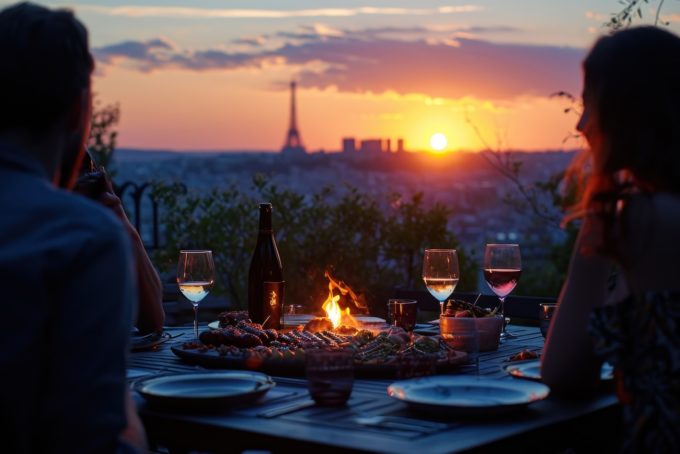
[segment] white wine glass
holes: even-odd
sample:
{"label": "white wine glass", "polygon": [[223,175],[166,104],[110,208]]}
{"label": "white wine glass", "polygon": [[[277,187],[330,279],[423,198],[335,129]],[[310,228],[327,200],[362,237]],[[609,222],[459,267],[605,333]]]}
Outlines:
{"label": "white wine glass", "polygon": [[424,251],[422,277],[427,289],[433,297],[439,301],[440,305],[440,314],[444,314],[444,304],[454,291],[459,279],[459,267],[457,254],[455,249],[428,249]]}
{"label": "white wine glass", "polygon": [[506,330],[504,305],[505,299],[514,289],[521,274],[522,267],[520,249],[518,244],[487,244],[484,257],[484,274],[486,282],[494,293],[499,297],[500,303],[500,314],[503,318],[503,328],[500,336],[502,341],[512,336]]}
{"label": "white wine glass", "polygon": [[177,283],[182,294],[191,302],[194,312],[194,332],[196,340],[198,340],[198,304],[208,295],[214,284],[215,278],[215,274],[212,251],[208,250],[181,250],[179,256],[177,272]]}

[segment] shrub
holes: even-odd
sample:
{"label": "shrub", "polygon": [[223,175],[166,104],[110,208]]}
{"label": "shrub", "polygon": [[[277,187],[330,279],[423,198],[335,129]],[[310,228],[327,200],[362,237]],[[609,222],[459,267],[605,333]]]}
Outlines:
{"label": "shrub", "polygon": [[395,287],[424,288],[420,278],[423,250],[429,247],[450,247],[459,249],[461,272],[460,291],[476,289],[476,269],[458,245],[455,235],[446,228],[450,211],[440,203],[426,208],[422,192],[404,200],[396,194],[387,200],[379,200],[352,187],[324,188],[313,194],[302,194],[269,184],[263,176],[255,176],[251,192],[240,191],[235,188],[215,189],[206,194],[184,194],[174,185],[157,184],[154,191],[163,208],[161,212],[161,224],[164,228],[165,246],[154,253],[154,259],[162,271],[174,274],[179,249],[206,248],[213,250],[217,274],[215,292],[227,297],[235,308],[245,308],[247,304],[247,274],[257,235],[258,205],[261,201],[273,203],[273,225],[284,268],[287,304],[302,304],[310,311],[317,310],[327,294],[326,272],[343,281],[364,297],[371,312],[380,305],[380,310]]}

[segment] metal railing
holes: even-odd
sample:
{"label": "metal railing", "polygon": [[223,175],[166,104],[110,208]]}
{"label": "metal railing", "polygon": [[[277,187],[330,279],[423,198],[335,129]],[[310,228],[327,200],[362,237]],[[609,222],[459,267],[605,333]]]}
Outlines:
{"label": "metal railing", "polygon": [[[115,193],[121,200],[123,206],[127,208],[125,201],[132,199],[132,211],[126,209],[128,216],[132,213],[131,220],[138,233],[142,236],[143,232],[143,227],[147,227],[142,222],[142,202],[145,194],[150,202],[152,211],[151,218],[151,226],[152,232],[150,244],[145,243],[146,250],[152,250],[157,249],[161,246],[160,242],[159,201],[152,190],[153,186],[153,182],[146,182],[139,184],[131,181],[127,181],[119,185],[114,185]],[[179,183],[176,187],[185,195],[188,189],[183,183]]]}

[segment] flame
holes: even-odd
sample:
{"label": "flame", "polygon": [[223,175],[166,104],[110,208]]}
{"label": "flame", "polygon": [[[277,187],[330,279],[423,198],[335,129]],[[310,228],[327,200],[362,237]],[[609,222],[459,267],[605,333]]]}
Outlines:
{"label": "flame", "polygon": [[347,306],[345,313],[342,317],[342,324],[346,326],[349,326],[358,327],[358,324],[356,319],[350,314],[350,310]]}
{"label": "flame", "polygon": [[[328,289],[329,287],[329,294],[322,306],[322,310],[324,310],[327,318],[331,321],[334,330],[343,325],[358,327],[356,319],[351,315],[349,306],[345,309],[344,314],[338,302],[340,301],[341,295],[345,295],[349,294],[355,306],[365,308],[365,304],[359,301],[352,289],[342,282],[333,279],[327,271],[325,275],[329,280]],[[336,288],[340,294],[333,294]]]}
{"label": "flame", "polygon": [[343,297],[344,296],[349,295],[352,302],[357,309],[359,313],[368,314],[368,308],[365,301],[363,295],[357,296],[353,290],[346,284],[342,281],[336,280],[332,277],[328,271],[323,274],[329,281],[329,290],[337,289]]}

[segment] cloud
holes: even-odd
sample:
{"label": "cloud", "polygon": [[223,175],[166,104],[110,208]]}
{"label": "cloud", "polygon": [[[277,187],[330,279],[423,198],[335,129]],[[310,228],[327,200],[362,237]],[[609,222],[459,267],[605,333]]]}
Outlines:
{"label": "cloud", "polygon": [[110,64],[114,63],[116,59],[125,59],[137,62],[137,68],[144,70],[151,70],[155,68],[164,66],[165,63],[173,58],[176,47],[169,40],[162,38],[158,38],[146,41],[127,41],[107,46],[101,48],[93,49],[93,53],[96,59],[99,63]]}
{"label": "cloud", "polygon": [[661,20],[666,23],[680,23],[680,13],[675,13],[673,14],[663,15],[661,16]]}
{"label": "cloud", "polygon": [[525,95],[546,95],[558,89],[576,91],[580,80],[580,62],[585,52],[581,49],[513,44],[500,44],[487,41],[457,38],[454,45],[449,42],[429,44],[424,41],[406,42],[381,39],[367,42],[356,40],[338,40],[299,46],[286,46],[278,51],[289,63],[301,64],[318,58],[331,65],[323,72],[305,72],[300,75],[300,85],[321,88],[334,86],[342,91],[379,93],[390,90],[400,93],[422,93],[433,97],[456,98],[467,96],[496,99],[505,99]]}
{"label": "cloud", "polygon": [[349,17],[363,15],[416,15],[455,14],[482,11],[482,7],[475,5],[444,6],[435,8],[372,7],[368,6],[352,8],[327,8],[288,10],[262,9],[210,8],[201,8],[166,6],[117,6],[113,7],[93,5],[80,5],[77,10],[84,12],[90,12],[113,16],[121,16],[137,18],[147,17],[162,18],[211,19],[243,19],[247,18],[262,19],[279,19],[305,17]]}
{"label": "cloud", "polygon": [[456,99],[469,96],[487,99],[509,99],[526,95],[546,96],[557,90],[578,91],[580,84],[580,63],[585,53],[583,49],[565,47],[499,43],[478,39],[454,36],[444,39],[423,39],[403,40],[380,36],[388,29],[356,31],[352,33],[328,32],[311,27],[303,41],[285,43],[278,48],[236,53],[217,49],[194,51],[182,51],[163,40],[123,43],[96,49],[95,54],[100,63],[116,63],[118,59],[126,59],[126,64],[144,71],[178,68],[196,71],[261,67],[270,62],[303,68],[298,76],[300,86],[323,89],[333,87],[345,92],[376,93],[423,94],[427,96]]}
{"label": "cloud", "polygon": [[232,41],[232,43],[241,45],[256,46],[261,46],[266,43],[267,40],[265,36],[257,35],[259,36],[245,36]]}
{"label": "cloud", "polygon": [[587,19],[596,21],[601,22],[603,22],[609,19],[610,15],[605,14],[592,11],[588,10],[590,11],[586,11],[585,16]]}

